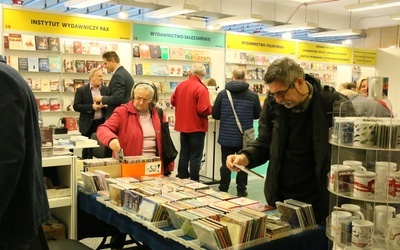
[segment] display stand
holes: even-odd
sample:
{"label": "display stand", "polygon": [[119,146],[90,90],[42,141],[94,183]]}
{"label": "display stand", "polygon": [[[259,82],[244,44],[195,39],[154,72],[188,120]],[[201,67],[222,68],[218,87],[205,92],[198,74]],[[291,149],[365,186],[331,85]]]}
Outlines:
{"label": "display stand", "polygon": [[[217,123],[215,120],[213,128],[213,138],[212,157],[212,176],[211,178],[206,176],[200,175],[200,182],[204,183],[208,185],[219,184],[220,180],[216,180],[215,177],[215,165],[216,155],[216,151],[215,146],[216,148],[217,129]],[[202,164],[206,161],[204,160],[203,162],[202,160]],[[205,156],[206,158],[206,155]]]}
{"label": "display stand", "polygon": [[330,132],[330,143],[332,147],[332,160],[331,171],[328,175],[328,189],[330,193],[330,214],[327,219],[326,234],[331,241],[334,249],[344,249],[351,246],[355,247],[387,249],[399,249],[399,236],[392,233],[391,222],[400,209],[400,198],[395,185],[399,175],[397,166],[400,162],[397,151],[400,151],[399,136],[399,120],[390,117],[386,118],[380,117],[355,117],[352,111],[353,104],[349,101],[342,104],[340,108],[340,117],[336,117]]}

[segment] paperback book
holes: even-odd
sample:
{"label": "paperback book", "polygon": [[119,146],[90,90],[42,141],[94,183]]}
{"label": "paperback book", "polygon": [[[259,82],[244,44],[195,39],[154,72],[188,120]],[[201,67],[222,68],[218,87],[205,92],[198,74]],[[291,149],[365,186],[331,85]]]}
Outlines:
{"label": "paperback book", "polygon": [[31,35],[22,35],[22,44],[23,48],[21,49],[26,50],[34,50],[36,49],[35,42],[35,36]]}
{"label": "paperback book", "polygon": [[36,50],[48,50],[49,46],[48,48],[48,38],[44,36],[35,36],[36,48]]}
{"label": "paperback book", "polygon": [[48,42],[49,50],[52,51],[59,52],[60,50],[60,41],[58,37],[48,37]]}
{"label": "paperback book", "polygon": [[9,33],[8,38],[9,49],[14,50],[21,50],[23,49],[22,40],[22,36],[21,34]]}
{"label": "paperback book", "polygon": [[49,72],[50,71],[49,58],[40,58],[38,59],[39,67],[39,71],[45,72]]}

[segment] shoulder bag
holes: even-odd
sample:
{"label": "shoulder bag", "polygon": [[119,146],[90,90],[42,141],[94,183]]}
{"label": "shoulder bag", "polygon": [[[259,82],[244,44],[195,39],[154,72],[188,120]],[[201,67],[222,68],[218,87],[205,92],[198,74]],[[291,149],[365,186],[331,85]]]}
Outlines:
{"label": "shoulder bag", "polygon": [[250,141],[254,139],[254,128],[251,128],[244,131],[239,120],[236,112],[234,108],[233,102],[231,94],[229,90],[226,90],[227,95],[231,106],[235,117],[236,123],[243,137],[243,146],[241,147],[245,148],[248,144]]}
{"label": "shoulder bag", "polygon": [[171,138],[170,134],[169,123],[167,122],[163,122],[163,111],[161,108],[157,108],[158,115],[160,119],[161,126],[162,140],[162,159],[164,170],[165,172],[166,167],[172,162],[174,161],[178,154],[178,152],[175,147]]}

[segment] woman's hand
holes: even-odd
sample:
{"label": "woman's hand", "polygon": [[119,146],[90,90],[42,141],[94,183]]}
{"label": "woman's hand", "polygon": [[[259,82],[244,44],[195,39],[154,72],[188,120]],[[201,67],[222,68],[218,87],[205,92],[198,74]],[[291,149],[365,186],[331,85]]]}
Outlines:
{"label": "woman's hand", "polygon": [[117,138],[112,139],[109,143],[109,148],[113,150],[113,151],[117,153],[120,152],[121,148],[119,141]]}

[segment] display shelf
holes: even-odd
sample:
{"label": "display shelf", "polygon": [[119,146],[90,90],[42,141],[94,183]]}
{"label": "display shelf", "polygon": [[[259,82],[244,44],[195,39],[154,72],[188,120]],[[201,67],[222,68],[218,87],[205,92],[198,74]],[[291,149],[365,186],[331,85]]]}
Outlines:
{"label": "display shelf", "polygon": [[[328,175],[328,190],[331,196],[330,203],[330,214],[326,221],[326,235],[334,244],[335,249],[341,249],[352,246],[368,245],[368,249],[372,248],[391,249],[386,237],[389,220],[395,217],[395,214],[400,212],[400,197],[396,190],[396,174],[400,160],[397,153],[400,149],[398,137],[399,120],[394,118],[364,117],[335,117],[334,124],[329,133],[329,142],[332,146],[332,163],[331,171]],[[350,212],[352,216],[348,218],[344,216],[340,218],[336,211]],[[369,231],[365,236],[358,236],[358,230],[363,227],[359,225],[365,225],[363,233]],[[355,163],[360,163],[363,167],[353,165],[343,162],[346,160]],[[379,212],[380,206],[387,207],[385,212]],[[393,214],[389,213],[389,208],[394,210]],[[357,216],[356,213],[362,213],[362,217]],[[362,219],[355,222],[358,217]],[[343,105],[345,109],[350,107]],[[358,209],[357,211],[351,209]]]}
{"label": "display shelf", "polygon": [[53,157],[46,157],[42,158],[42,167],[49,170],[54,168],[56,173],[58,185],[63,186],[69,187],[70,191],[70,195],[65,197],[49,198],[49,204],[52,214],[62,221],[66,225],[67,231],[67,237],[71,239],[76,239],[77,232],[76,231],[76,218],[77,220],[76,211],[77,201],[76,194],[76,176],[75,172],[76,164],[76,156],[55,156]]}

